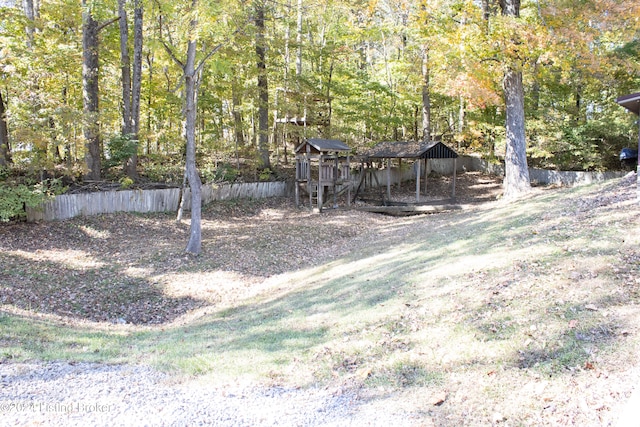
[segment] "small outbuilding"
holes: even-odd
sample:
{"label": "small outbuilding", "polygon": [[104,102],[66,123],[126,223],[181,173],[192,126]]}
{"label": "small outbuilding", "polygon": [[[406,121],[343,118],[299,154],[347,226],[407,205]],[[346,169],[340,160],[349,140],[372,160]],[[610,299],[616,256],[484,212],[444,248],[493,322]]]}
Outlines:
{"label": "small outbuilding", "polygon": [[295,149],[296,168],[295,191],[296,205],[301,206],[301,193],[305,193],[309,198],[309,204],[312,209],[317,208],[321,213],[326,196],[333,196],[333,206],[337,208],[337,196],[345,192],[347,193],[347,204],[350,205],[351,189],[350,156],[351,148],[342,141],[330,139],[308,138]]}
{"label": "small outbuilding", "polygon": [[422,179],[424,178],[424,187],[426,190],[427,182],[427,163],[429,159],[450,159],[454,162],[453,169],[453,179],[451,193],[451,198],[455,200],[456,171],[458,154],[449,147],[440,141],[421,142],[411,141],[395,141],[397,142],[386,141],[378,144],[362,154],[362,161],[367,162],[375,160],[386,162],[387,178],[387,198],[391,198],[391,171],[392,161],[397,161],[399,168],[404,160],[413,161],[416,180],[416,203],[420,202],[421,184]]}
{"label": "small outbuilding", "polygon": [[[640,92],[632,94],[623,96],[616,99],[616,102],[620,105],[636,115],[640,116]],[[640,202],[640,155],[638,155],[637,172],[637,194],[638,202]],[[640,153],[640,118],[637,122],[639,127],[638,148],[638,153]]]}

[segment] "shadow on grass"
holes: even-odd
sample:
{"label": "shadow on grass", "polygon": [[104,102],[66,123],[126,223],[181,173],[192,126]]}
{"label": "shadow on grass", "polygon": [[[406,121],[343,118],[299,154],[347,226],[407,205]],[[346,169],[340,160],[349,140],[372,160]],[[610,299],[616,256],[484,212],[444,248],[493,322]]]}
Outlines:
{"label": "shadow on grass", "polygon": [[[399,271],[407,267],[403,259],[390,258],[365,272],[358,270],[346,260],[339,261],[332,267],[339,272],[334,279],[319,278],[318,283],[300,287],[260,301],[250,301],[229,309],[213,311],[186,325],[166,325],[162,328],[131,329],[114,325],[97,332],[91,327],[69,326],[63,321],[30,318],[0,313],[0,322],[7,333],[0,338],[6,348],[3,358],[8,359],[61,359],[117,362],[122,361],[151,363],[169,370],[178,370],[192,374],[220,371],[230,371],[239,376],[254,373],[262,377],[269,376],[270,371],[279,366],[295,367],[299,363],[309,363],[318,349],[333,342],[348,339],[354,328],[378,320],[376,310],[386,306],[385,310],[401,305],[397,292],[407,285]],[[357,258],[350,263],[359,263]],[[388,280],[387,275],[396,277]]]}
{"label": "shadow on grass", "polygon": [[102,322],[140,324],[159,324],[172,321],[186,312],[203,305],[204,301],[190,297],[172,297],[165,295],[161,287],[150,278],[133,276],[125,271],[127,267],[104,258],[90,268],[74,268],[65,261],[34,260],[28,253],[22,252],[0,254],[3,268],[0,272],[0,302],[30,312],[63,316],[74,319]]}
{"label": "shadow on grass", "polygon": [[600,322],[586,327],[576,328],[568,328],[560,334],[549,339],[550,344],[544,348],[533,349],[529,348],[518,351],[514,359],[518,368],[523,369],[533,369],[547,375],[551,376],[574,370],[587,369],[594,369],[588,364],[594,361],[594,352],[613,347],[620,339],[616,332],[617,326],[610,322]]}

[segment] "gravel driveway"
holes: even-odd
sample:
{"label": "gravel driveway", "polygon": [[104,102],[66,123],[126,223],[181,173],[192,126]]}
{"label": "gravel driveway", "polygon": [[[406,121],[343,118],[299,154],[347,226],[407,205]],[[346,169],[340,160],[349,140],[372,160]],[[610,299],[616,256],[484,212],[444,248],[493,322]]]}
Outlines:
{"label": "gravel driveway", "polygon": [[388,413],[380,408],[379,403],[365,398],[356,391],[345,391],[337,389],[296,389],[276,387],[264,388],[249,386],[236,386],[224,389],[197,382],[176,383],[172,377],[147,367],[82,363],[53,362],[49,363],[0,363],[0,425],[95,426],[275,426],[390,426],[415,425],[416,419],[407,413]]}

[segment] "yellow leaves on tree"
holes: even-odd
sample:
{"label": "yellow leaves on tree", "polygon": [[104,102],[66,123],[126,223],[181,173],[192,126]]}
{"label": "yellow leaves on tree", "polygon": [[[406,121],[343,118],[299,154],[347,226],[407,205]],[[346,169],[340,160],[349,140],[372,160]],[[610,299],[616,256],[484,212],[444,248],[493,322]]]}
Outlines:
{"label": "yellow leaves on tree", "polygon": [[493,85],[492,80],[484,78],[476,73],[469,73],[463,72],[458,74],[451,80],[447,83],[447,95],[454,97],[463,97],[467,102],[467,107],[473,109],[482,109],[492,105],[498,105],[502,103],[502,99],[500,94]]}

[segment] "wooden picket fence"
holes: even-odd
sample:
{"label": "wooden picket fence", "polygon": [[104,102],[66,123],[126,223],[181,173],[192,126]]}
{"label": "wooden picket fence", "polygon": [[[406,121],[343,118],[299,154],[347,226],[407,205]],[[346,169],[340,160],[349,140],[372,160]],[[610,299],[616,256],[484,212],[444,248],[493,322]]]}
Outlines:
{"label": "wooden picket fence", "polygon": [[[112,191],[61,195],[35,208],[27,208],[27,221],[45,221],[66,219],[75,217],[122,212],[136,212],[145,213],[154,212],[177,211],[180,201],[181,189],[177,188],[168,189]],[[203,185],[202,190],[202,200],[203,204],[218,200],[225,200],[245,198],[262,199],[260,198],[290,196],[293,192],[293,185],[285,182],[260,182],[256,183],[241,183],[214,185]],[[542,170],[530,168],[530,177],[532,181],[543,185],[552,184],[571,186],[600,181],[624,176],[627,172],[575,172]],[[458,171],[480,171],[491,174],[504,175],[504,165],[495,165],[477,157],[460,156],[456,162]],[[448,159],[430,159],[428,170],[443,174],[452,174],[454,164]],[[410,168],[400,170],[392,169],[392,182],[414,178],[414,171]],[[386,185],[386,171],[376,170],[367,172],[376,174],[377,180],[371,179],[369,185]],[[190,210],[190,192],[186,189],[184,209]],[[354,174],[354,186],[358,183],[359,177]]]}
{"label": "wooden picket fence", "polygon": [[[123,212],[136,212],[143,213],[156,212],[177,211],[180,201],[181,188],[170,188],[168,189],[140,190],[129,190],[60,195],[34,208],[27,208],[27,220],[31,222],[68,219],[78,216],[85,216]],[[287,196],[291,191],[286,182],[259,182],[257,183],[245,183],[214,185],[202,185],[202,199],[203,205],[213,201],[246,198],[262,199],[260,198]],[[185,193],[184,209],[190,209],[190,193],[188,188]]]}

